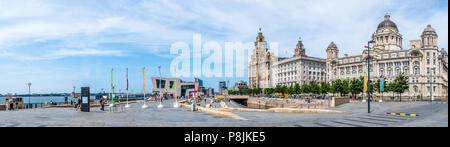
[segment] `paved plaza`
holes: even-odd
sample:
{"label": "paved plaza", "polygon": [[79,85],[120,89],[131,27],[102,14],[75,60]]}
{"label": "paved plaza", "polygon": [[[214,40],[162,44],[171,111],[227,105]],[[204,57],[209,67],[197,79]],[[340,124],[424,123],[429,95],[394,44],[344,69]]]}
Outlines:
{"label": "paved plaza", "polygon": [[[372,114],[367,114],[367,103],[351,103],[329,109],[344,111],[344,113],[334,114],[310,114],[288,113],[250,112],[231,112],[249,120],[241,120],[216,116],[200,112],[194,112],[181,108],[172,108],[173,100],[168,100],[163,102],[165,108],[161,109],[156,108],[159,102],[148,102],[150,108],[146,109],[140,109],[141,103],[137,103],[131,104],[132,107],[124,112],[110,112],[108,107],[104,107],[106,111],[100,111],[98,107],[91,108],[91,112],[78,112],[71,108],[55,108],[24,110],[10,112],[4,111],[0,111],[0,127],[76,127],[80,126],[87,127],[396,127],[400,126],[413,127],[448,127],[448,105],[425,102],[394,102],[372,103]],[[418,116],[396,116],[383,114],[387,112],[418,114]]]}

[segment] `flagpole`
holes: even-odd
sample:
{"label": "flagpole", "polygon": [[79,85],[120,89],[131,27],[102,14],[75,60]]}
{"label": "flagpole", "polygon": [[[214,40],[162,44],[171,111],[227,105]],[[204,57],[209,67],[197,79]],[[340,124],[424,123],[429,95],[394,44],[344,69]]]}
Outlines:
{"label": "flagpole", "polygon": [[145,109],[149,106],[146,105],[146,99],[145,101],[146,96],[145,87],[145,67],[141,70],[143,70],[143,85],[144,99],[144,103],[141,108],[144,109]]}
{"label": "flagpole", "polygon": [[125,108],[129,108],[130,107],[129,102],[129,90],[128,75],[128,67],[126,70],[127,85],[127,90],[126,88],[127,92],[127,105],[126,103]]}
{"label": "flagpole", "polygon": [[[156,107],[160,109],[163,108],[162,101],[162,91],[164,90],[161,90],[160,93],[160,104]],[[161,86],[162,81],[161,70],[160,71],[161,67],[160,65],[158,68],[159,69],[160,77],[160,89],[163,89]]]}
{"label": "flagpole", "polygon": [[174,96],[176,101],[173,107],[175,108],[179,108],[181,106],[178,105],[176,93],[177,93],[177,92],[176,88],[177,90],[176,85],[177,80],[176,76],[177,78],[176,72],[176,68],[177,68],[176,66],[174,70],[175,74],[175,81],[173,87],[175,89],[175,93]]}

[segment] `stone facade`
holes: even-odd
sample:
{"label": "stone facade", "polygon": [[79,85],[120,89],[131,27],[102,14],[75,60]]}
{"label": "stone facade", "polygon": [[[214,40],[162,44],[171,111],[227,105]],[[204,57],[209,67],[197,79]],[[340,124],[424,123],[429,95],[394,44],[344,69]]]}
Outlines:
{"label": "stone facade", "polygon": [[[421,98],[425,99],[429,98],[431,92],[435,98],[447,98],[448,94],[448,57],[447,52],[443,49],[439,50],[438,45],[438,36],[433,28],[429,24],[424,30],[421,36],[421,40],[410,40],[409,49],[402,49],[402,36],[394,22],[391,21],[389,14],[386,14],[384,21],[380,23],[372,38],[375,42],[372,49],[370,47],[370,69],[371,81],[375,81],[383,75],[388,83],[392,81],[400,74],[404,73],[409,79],[410,88],[401,96],[417,99]],[[338,57],[339,49],[333,41],[326,50],[327,54],[327,81],[331,82],[337,79],[349,79],[358,78],[361,76],[367,76],[367,69],[368,50],[364,50],[362,55]],[[388,95],[393,93],[384,93],[385,96]]]}
{"label": "stone facade", "polygon": [[[417,99],[429,99],[431,93],[436,99],[448,97],[448,55],[446,51],[438,48],[438,36],[435,30],[429,25],[424,29],[420,40],[410,40],[409,49],[403,49],[403,39],[397,26],[391,19],[389,14],[386,14],[383,21],[379,24],[376,30],[372,35],[372,38],[375,42],[370,50],[370,69],[371,81],[375,82],[383,75],[387,82],[392,82],[399,74],[403,73],[407,76],[410,87],[402,96]],[[361,55],[352,56],[344,55],[344,57],[339,57],[339,48],[333,41],[329,44],[326,50],[326,59],[310,57],[305,54],[305,49],[302,41],[299,40],[296,47],[294,57],[290,58],[278,58],[268,51],[267,44],[261,31],[259,32],[249,66],[249,88],[273,88],[277,85],[284,85],[289,86],[297,83],[301,85],[313,81],[319,82],[324,81],[330,82],[339,79],[352,79],[367,76],[368,68],[367,69],[368,50],[363,50]],[[392,93],[382,93],[386,96],[392,96]],[[381,93],[375,93],[379,97]]]}
{"label": "stone facade", "polygon": [[248,73],[249,77],[249,86],[251,89],[258,88],[270,88],[272,84],[271,81],[271,65],[276,59],[274,55],[273,57],[273,53],[269,52],[268,47],[267,49],[267,44],[261,31],[260,31],[256,39],[255,44],[255,48],[252,53],[249,65],[249,69]]}

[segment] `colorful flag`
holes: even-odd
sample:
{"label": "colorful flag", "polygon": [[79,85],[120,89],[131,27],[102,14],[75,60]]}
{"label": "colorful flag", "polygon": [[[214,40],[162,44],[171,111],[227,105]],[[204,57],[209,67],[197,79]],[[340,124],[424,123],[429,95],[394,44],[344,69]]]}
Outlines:
{"label": "colorful flag", "polygon": [[127,67],[126,71],[127,85],[126,91],[127,90],[128,91],[129,90],[129,86],[128,73],[128,69]]}
{"label": "colorful flag", "polygon": [[381,78],[380,81],[380,92],[384,92],[384,83],[385,79],[383,78]]}
{"label": "colorful flag", "polygon": [[364,78],[364,91],[367,91],[368,89],[368,78],[366,75]]}
{"label": "colorful flag", "polygon": [[115,103],[115,95],[114,91],[113,78],[113,68],[111,71],[111,82],[112,96],[111,94],[112,97],[111,99],[112,101],[113,106]]}
{"label": "colorful flag", "polygon": [[176,75],[176,66],[174,70],[175,72],[175,78],[174,85],[173,83],[172,89],[176,89],[176,80],[177,82]]}
{"label": "colorful flag", "polygon": [[145,67],[142,69],[143,73],[143,90],[145,93]]}

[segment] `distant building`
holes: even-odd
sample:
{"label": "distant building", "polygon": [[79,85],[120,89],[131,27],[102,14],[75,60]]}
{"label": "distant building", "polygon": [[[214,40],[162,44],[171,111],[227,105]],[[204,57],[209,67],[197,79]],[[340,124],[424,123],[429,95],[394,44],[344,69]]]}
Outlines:
{"label": "distant building", "polygon": [[220,82],[219,83],[218,90],[220,91],[217,91],[221,94],[222,94],[224,90],[228,89],[227,86],[226,81],[222,81]]}
{"label": "distant building", "polygon": [[194,83],[195,82],[187,82],[180,79],[174,78],[163,78],[161,79],[157,77],[152,77],[153,91],[153,93],[158,94],[162,93],[164,97],[165,96],[172,96],[177,97],[186,96],[184,97],[192,96],[194,92],[194,85],[195,85],[195,89],[198,95],[203,95],[208,94],[208,89],[206,89],[203,85],[203,81],[200,79],[196,79],[195,84]]}

